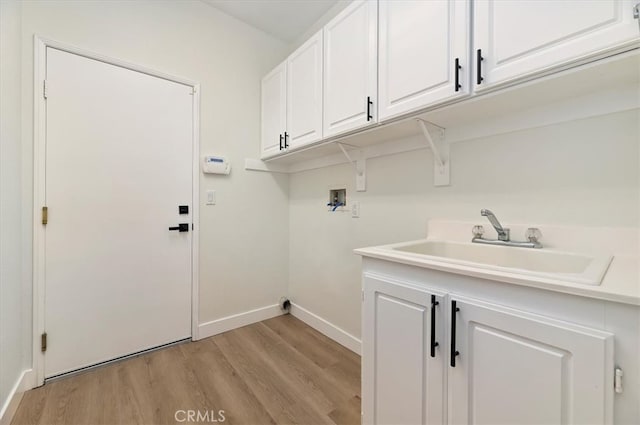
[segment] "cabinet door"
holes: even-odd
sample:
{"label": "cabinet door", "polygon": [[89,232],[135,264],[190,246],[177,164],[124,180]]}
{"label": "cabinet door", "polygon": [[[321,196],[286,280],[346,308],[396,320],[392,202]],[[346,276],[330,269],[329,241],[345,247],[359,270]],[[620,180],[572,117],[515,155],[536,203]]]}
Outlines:
{"label": "cabinet door", "polygon": [[[469,93],[469,43],[470,29],[469,12],[470,2],[450,0],[415,1],[413,0],[382,0],[379,4],[379,104],[378,112],[380,120],[410,111],[426,107],[448,99],[457,97]],[[456,63],[460,66],[456,70]]]}
{"label": "cabinet door", "polygon": [[282,63],[268,74],[262,79],[261,102],[261,144],[262,148],[261,157],[263,158],[275,155],[281,151],[282,144],[281,139],[284,135],[286,128],[286,63]]}
{"label": "cabinet door", "polygon": [[638,38],[640,34],[637,21],[633,17],[632,7],[637,1],[621,0],[601,0],[577,2],[573,0],[526,0],[512,1],[490,0],[475,0],[474,8],[474,58],[480,48],[484,59],[481,63],[483,80],[479,85],[475,74],[474,82],[479,90],[487,86],[508,81],[547,70],[552,67],[583,59],[611,48],[627,44]]}
{"label": "cabinet door", "polygon": [[369,0],[358,0],[353,2],[324,28],[324,136],[327,137],[368,125],[376,121],[377,97],[377,2]]}
{"label": "cabinet door", "polygon": [[[362,381],[363,420],[365,424],[413,424],[442,424],[444,408],[444,360],[446,348],[443,338],[442,298],[426,290],[410,285],[365,274],[364,281]],[[431,357],[431,341],[432,331],[438,344]],[[432,308],[432,295],[439,304]],[[432,322],[431,313],[433,308],[435,321]]]}
{"label": "cabinet door", "polygon": [[322,135],[322,30],[307,41],[288,58],[287,63],[287,121],[288,145],[292,148],[305,145],[320,140]]}
{"label": "cabinet door", "polygon": [[[456,424],[598,424],[612,423],[613,393],[613,335],[580,326],[452,295],[450,304],[451,348],[460,352],[455,358],[455,368],[450,362],[448,375],[449,401],[449,423]],[[453,306],[454,301],[459,311],[455,312]],[[455,332],[452,324],[455,315]]]}

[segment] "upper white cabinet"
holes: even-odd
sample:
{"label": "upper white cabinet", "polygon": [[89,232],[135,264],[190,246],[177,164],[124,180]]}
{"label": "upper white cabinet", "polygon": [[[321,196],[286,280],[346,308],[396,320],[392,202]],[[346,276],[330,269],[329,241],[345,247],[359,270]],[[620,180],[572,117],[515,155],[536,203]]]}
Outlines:
{"label": "upper white cabinet", "polygon": [[322,40],[322,32],[321,30],[288,57],[287,66],[287,146],[293,148],[305,145],[322,139]]}
{"label": "upper white cabinet", "polygon": [[451,358],[448,377],[449,397],[449,422],[453,424],[602,424],[613,423],[613,335],[608,333],[473,300],[452,296],[450,310]]}
{"label": "upper white cabinet", "polygon": [[477,90],[540,72],[614,48],[622,47],[640,36],[638,20],[633,18],[633,6],[638,1],[618,0],[596,0],[592,1],[556,0],[552,1],[522,0],[517,1],[477,0],[474,4],[474,56],[476,67],[473,79]]}
{"label": "upper white cabinet", "polygon": [[261,150],[263,158],[278,154],[284,147],[284,134],[286,130],[286,112],[287,108],[286,101],[286,88],[287,82],[286,73],[286,61],[278,66],[262,79],[261,102]]}
{"label": "upper white cabinet", "polygon": [[409,0],[380,0],[379,5],[379,100],[378,112],[380,121],[395,116],[449,99],[465,95],[470,92],[469,40],[470,36],[470,2],[451,0],[414,1]]}
{"label": "upper white cabinet", "polygon": [[377,92],[377,1],[358,0],[353,2],[335,18],[324,27],[324,137],[331,136],[371,124],[376,122]]}
{"label": "upper white cabinet", "polygon": [[364,423],[380,425],[387,424],[443,424],[445,404],[445,365],[446,345],[444,341],[442,314],[443,298],[431,291],[372,276],[365,276],[364,280],[362,382]]}
{"label": "upper white cabinet", "polygon": [[261,157],[266,158],[276,155],[291,148],[298,147],[321,140],[322,132],[322,31],[319,31],[279,65],[262,79],[261,106],[261,138],[262,142]]}
{"label": "upper white cabinet", "polygon": [[[419,134],[419,127],[405,117],[422,113],[437,117],[439,105],[450,105],[466,97],[473,100],[461,109],[482,110],[482,102],[473,103],[478,99],[489,91],[534,79],[544,82],[541,77],[574,66],[577,77],[591,68],[576,66],[619,53],[640,47],[640,28],[632,13],[636,0],[355,0],[262,80],[262,159],[269,159],[304,146],[355,136],[357,147]],[[575,98],[577,94],[591,89],[577,78],[575,88],[571,79],[563,79],[561,84],[567,88],[559,95]],[[328,154],[331,146],[315,150],[303,149],[305,154],[298,156],[301,160]],[[357,132],[380,124],[391,130],[364,135]],[[526,96],[521,97],[524,106],[542,101]],[[295,163],[296,157],[291,156],[282,163]],[[451,123],[442,122],[433,124],[451,127]],[[541,93],[551,89],[542,86]]]}

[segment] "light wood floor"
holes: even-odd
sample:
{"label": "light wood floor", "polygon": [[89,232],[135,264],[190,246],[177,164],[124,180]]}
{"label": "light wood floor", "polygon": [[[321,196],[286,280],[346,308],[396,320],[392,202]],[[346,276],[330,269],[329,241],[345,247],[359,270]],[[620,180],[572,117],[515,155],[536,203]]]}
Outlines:
{"label": "light wood floor", "polygon": [[[224,410],[225,424],[360,424],[360,357],[289,315],[268,320],[196,342],[180,344],[52,382],[25,393],[12,424],[163,424],[176,423],[175,411],[199,410],[203,413]],[[178,420],[185,419],[184,414],[179,413]]]}

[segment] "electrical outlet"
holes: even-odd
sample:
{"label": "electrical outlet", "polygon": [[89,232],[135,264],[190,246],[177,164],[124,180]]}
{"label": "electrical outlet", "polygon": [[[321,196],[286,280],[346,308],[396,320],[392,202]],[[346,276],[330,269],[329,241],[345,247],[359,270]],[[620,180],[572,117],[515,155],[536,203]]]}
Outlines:
{"label": "electrical outlet", "polygon": [[360,203],[359,201],[355,201],[351,203],[351,210],[352,218],[359,218],[360,216]]}

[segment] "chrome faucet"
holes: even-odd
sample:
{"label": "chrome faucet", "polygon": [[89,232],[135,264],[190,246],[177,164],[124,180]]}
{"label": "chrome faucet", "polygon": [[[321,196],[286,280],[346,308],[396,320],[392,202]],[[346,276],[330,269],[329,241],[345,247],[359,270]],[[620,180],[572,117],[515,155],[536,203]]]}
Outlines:
{"label": "chrome faucet", "polygon": [[495,229],[498,235],[498,240],[506,242],[510,240],[510,229],[503,228],[497,218],[493,213],[493,212],[487,209],[481,209],[481,215],[487,218],[492,225]]}
{"label": "chrome faucet", "polygon": [[503,227],[493,213],[487,209],[481,209],[481,215],[487,218],[498,234],[498,240],[486,239],[482,237],[484,233],[484,228],[480,225],[474,226],[472,231],[473,235],[472,242],[486,244],[529,248],[543,248],[539,241],[542,235],[539,229],[535,228],[528,228],[525,235],[528,241],[510,241],[510,229]]}

